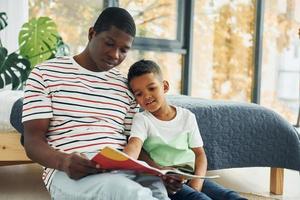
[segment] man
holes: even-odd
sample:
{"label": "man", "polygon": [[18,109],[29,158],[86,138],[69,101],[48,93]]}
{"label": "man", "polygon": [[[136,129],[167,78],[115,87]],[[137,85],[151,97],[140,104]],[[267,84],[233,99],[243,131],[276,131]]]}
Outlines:
{"label": "man", "polygon": [[53,199],[133,199],[137,200],[168,199],[166,190],[159,178],[150,176],[138,176],[131,172],[121,172],[117,171],[102,173],[101,168],[87,158],[89,153],[99,151],[105,146],[123,149],[126,143],[126,134],[130,129],[132,117],[137,111],[135,99],[127,87],[127,81],[115,67],[123,61],[132,45],[135,35],[135,25],[132,17],[125,9],[113,7],[104,10],[100,15],[94,25],[89,29],[87,45],[83,52],[73,57],[57,58],[43,63],[35,67],[31,73],[26,84],[23,111],[24,135],[25,139],[24,144],[27,155],[34,161],[45,167],[43,179]]}

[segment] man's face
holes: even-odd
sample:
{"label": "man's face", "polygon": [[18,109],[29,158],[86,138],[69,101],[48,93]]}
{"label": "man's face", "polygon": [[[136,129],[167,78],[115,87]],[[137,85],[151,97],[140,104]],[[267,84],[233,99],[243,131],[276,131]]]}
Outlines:
{"label": "man's face", "polygon": [[94,66],[88,66],[89,69],[93,71],[107,71],[115,67],[121,63],[126,57],[128,52],[132,45],[134,37],[119,29],[112,25],[109,30],[98,33],[98,35],[91,27],[89,34],[89,39],[88,50],[89,56],[92,61]]}

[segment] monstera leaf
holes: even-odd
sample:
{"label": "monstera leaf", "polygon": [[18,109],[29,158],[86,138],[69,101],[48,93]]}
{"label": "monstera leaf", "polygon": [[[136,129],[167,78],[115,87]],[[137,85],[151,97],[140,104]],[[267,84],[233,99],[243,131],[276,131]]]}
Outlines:
{"label": "monstera leaf", "polygon": [[57,27],[54,21],[48,17],[41,17],[37,19],[35,18],[31,19],[28,23],[25,23],[22,27],[21,31],[19,33],[19,41],[20,53],[23,57],[28,58],[31,64],[31,67],[33,67],[37,64],[42,62],[54,56],[56,52],[59,35],[58,34]]}
{"label": "monstera leaf", "polygon": [[30,62],[26,59],[16,53],[12,53],[8,55],[7,49],[2,47],[0,47],[0,88],[3,88],[5,85],[12,84],[12,89],[16,89],[23,85],[23,82],[27,79],[30,69]]}
{"label": "monstera leaf", "polygon": [[7,25],[7,17],[6,13],[2,12],[0,12],[0,30],[4,29]]}

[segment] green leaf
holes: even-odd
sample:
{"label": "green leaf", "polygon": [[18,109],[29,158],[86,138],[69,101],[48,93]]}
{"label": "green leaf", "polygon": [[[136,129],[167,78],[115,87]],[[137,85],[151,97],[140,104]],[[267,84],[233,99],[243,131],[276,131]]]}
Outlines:
{"label": "green leaf", "polygon": [[8,18],[5,12],[0,12],[0,30],[4,29],[7,25],[7,20]]}
{"label": "green leaf", "polygon": [[8,53],[7,49],[3,47],[0,47],[0,75],[2,72],[2,68],[3,62],[4,62],[6,57]]}
{"label": "green leaf", "polygon": [[32,68],[37,64],[42,62],[50,58],[56,51],[56,47],[58,40],[58,34],[57,27],[54,21],[48,17],[41,17],[37,19],[33,17],[29,22],[24,24],[21,29],[19,33],[19,38],[20,54],[24,57],[29,59]]}
{"label": "green leaf", "polygon": [[7,49],[0,47],[0,88],[3,88],[5,85],[12,84],[12,89],[16,89],[22,86],[22,85],[26,80],[28,76],[31,69],[30,68],[30,62],[26,59],[24,58],[20,55],[16,53],[12,53],[8,55],[7,54]]}

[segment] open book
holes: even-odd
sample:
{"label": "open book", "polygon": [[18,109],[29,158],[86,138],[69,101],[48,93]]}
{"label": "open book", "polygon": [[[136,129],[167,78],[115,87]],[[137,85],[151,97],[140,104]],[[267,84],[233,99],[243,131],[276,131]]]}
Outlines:
{"label": "open book", "polygon": [[167,175],[177,176],[183,179],[188,179],[186,180],[198,178],[202,179],[211,178],[216,178],[220,176],[199,176],[183,172],[179,170],[175,169],[173,169],[161,170],[150,166],[146,163],[145,162],[133,159],[123,152],[113,148],[109,147],[106,147],[103,149],[93,157],[92,156],[92,160],[99,164],[102,169],[117,170],[132,170],[140,173],[144,173],[158,176]]}

